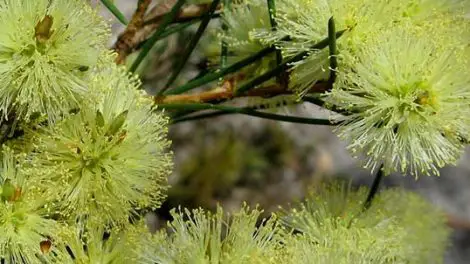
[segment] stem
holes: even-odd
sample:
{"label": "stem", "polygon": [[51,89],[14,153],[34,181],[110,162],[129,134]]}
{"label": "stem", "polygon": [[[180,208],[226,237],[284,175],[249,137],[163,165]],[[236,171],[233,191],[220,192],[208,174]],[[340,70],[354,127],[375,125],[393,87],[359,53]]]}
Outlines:
{"label": "stem", "polygon": [[[273,77],[278,75],[283,71],[289,68],[292,63],[299,61],[303,59],[308,55],[308,51],[305,51],[298,54],[281,64],[276,67],[272,70],[267,72],[252,80],[235,90],[235,94],[240,95],[249,90],[267,81]],[[322,49],[326,47],[330,42],[328,37],[313,45],[310,49],[313,50]],[[343,31],[336,32],[335,36],[340,37],[346,30],[341,30]]]}
{"label": "stem", "polygon": [[324,101],[317,97],[306,95],[307,96],[303,96],[302,99],[305,102],[307,102],[318,106],[333,112],[339,113],[346,116],[350,115],[353,113],[338,108],[333,105],[326,105]]}
{"label": "stem", "polygon": [[[208,10],[211,3],[205,3],[203,4],[190,4],[183,7],[180,11],[178,15],[172,23],[186,22],[190,20],[197,19],[201,19]],[[149,15],[149,17],[144,23],[145,26],[153,26],[157,24],[160,24],[163,18],[167,13],[161,13],[157,11],[158,15]],[[159,10],[162,5],[165,6],[164,1],[162,3],[158,4],[148,13],[155,13],[155,9]],[[219,14],[214,14],[214,18],[219,16]]]}
{"label": "stem", "polygon": [[[271,26],[272,27],[272,31],[276,31],[277,29],[277,23],[275,19],[276,15],[276,11],[275,0],[267,0],[268,9]],[[278,65],[282,63],[282,54],[280,50],[277,50],[276,53],[276,64]]]}
{"label": "stem", "polygon": [[[276,11],[275,0],[267,0],[268,9],[271,26],[272,31],[276,31],[277,29],[277,21],[275,20],[276,16]],[[277,78],[278,83],[285,89],[287,90],[288,84],[288,77],[287,72],[283,71],[281,71]],[[281,64],[283,59],[281,50],[277,48],[276,53],[276,66],[280,65]]]}
{"label": "stem", "polygon": [[197,115],[187,116],[186,116],[175,118],[173,119],[171,123],[174,124],[183,122],[188,121],[193,121],[198,120],[215,117],[222,116],[222,115],[237,114],[233,112],[217,111],[213,111],[215,112],[203,113]]}
{"label": "stem", "polygon": [[[178,24],[167,28],[160,36],[157,40],[158,41],[167,37],[169,37],[168,36],[183,30],[196,23],[197,22],[199,22],[196,20],[192,20],[187,22]],[[137,46],[136,49],[140,49],[144,44],[145,46],[146,41]]]}
{"label": "stem", "polygon": [[[221,60],[220,62],[221,68],[225,68],[227,64],[228,46],[225,40],[222,40],[221,45]],[[224,14],[228,10],[230,9],[231,1],[232,0],[224,0],[224,6],[223,10]],[[222,21],[222,26],[221,26],[224,33],[226,33],[228,29],[228,27],[225,21]]]}
{"label": "stem", "polygon": [[159,39],[164,32],[167,27],[174,19],[178,14],[181,8],[186,1],[184,0],[178,0],[172,8],[170,12],[165,15],[161,24],[152,36],[147,40],[137,58],[132,65],[130,69],[131,72],[135,72],[140,64],[148,54],[154,45]]}
{"label": "stem", "polygon": [[[237,98],[233,93],[231,89],[232,85],[226,81],[220,86],[218,86],[208,91],[203,91],[199,93],[182,94],[162,96],[156,96],[154,100],[156,104],[183,103],[212,103],[215,101],[220,102]],[[256,97],[269,98],[280,95],[292,95],[293,92],[285,89],[277,83],[269,86],[260,87],[256,89],[251,90],[237,97]],[[328,87],[326,82],[318,82],[310,88],[309,93],[322,93],[326,91]],[[315,100],[304,95],[303,100],[310,102]],[[314,103],[319,102],[318,99]]]}
{"label": "stem", "polygon": [[254,55],[244,59],[225,68],[207,74],[193,81],[187,83],[174,89],[168,90],[163,93],[164,95],[175,94],[180,94],[208,83],[222,77],[226,75],[237,71],[248,65],[253,63],[259,60],[265,56],[275,51],[275,47],[268,47],[263,49]]}
{"label": "stem", "polygon": [[[226,112],[242,114],[267,119],[287,122],[307,124],[322,125],[333,125],[329,120],[299,117],[282,115],[275,114],[271,113],[261,112],[248,108],[238,108],[229,106],[225,106],[209,104],[159,104],[158,107],[169,110],[173,109],[196,110],[205,110],[209,109],[218,110]],[[179,121],[177,120],[173,120],[173,124]]]}
{"label": "stem", "polygon": [[118,38],[114,46],[115,50],[118,54],[115,61],[119,64],[123,64],[128,55],[129,55],[137,44],[134,40],[136,36],[138,31],[143,27],[144,19],[146,13],[150,5],[152,0],[138,0],[136,9],[124,31]]}
{"label": "stem", "polygon": [[337,49],[336,42],[337,38],[335,32],[336,32],[334,19],[331,17],[328,22],[328,27],[329,49],[330,71],[330,76],[328,81],[330,90],[331,90],[336,79],[336,71],[338,66],[337,57]]}
{"label": "stem", "polygon": [[369,209],[374,198],[377,193],[384,175],[383,169],[383,165],[381,165],[375,177],[369,192],[368,195],[364,204],[364,210],[365,210]]}
{"label": "stem", "polygon": [[170,77],[164,88],[159,91],[157,95],[162,95],[173,83],[181,72],[190,56],[194,50],[202,35],[205,31],[208,25],[211,20],[213,14],[216,10],[219,4],[220,0],[213,0],[210,7],[208,12],[204,15],[200,25],[199,26],[196,33],[192,38],[181,59],[178,64],[176,69]]}
{"label": "stem", "polygon": [[128,24],[128,22],[123,13],[109,0],[101,0],[102,3],[122,24],[127,26]]}

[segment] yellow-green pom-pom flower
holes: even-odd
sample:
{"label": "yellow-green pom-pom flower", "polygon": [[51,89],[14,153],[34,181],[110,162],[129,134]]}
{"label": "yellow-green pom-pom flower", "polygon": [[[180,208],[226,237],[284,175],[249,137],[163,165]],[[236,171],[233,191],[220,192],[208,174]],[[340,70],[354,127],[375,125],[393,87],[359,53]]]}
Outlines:
{"label": "yellow-green pom-pom flower", "polygon": [[139,224],[135,226],[129,226],[125,229],[120,229],[108,231],[103,227],[87,228],[83,229],[79,227],[75,227],[74,233],[64,238],[67,240],[62,246],[64,250],[68,249],[71,254],[62,258],[58,263],[71,264],[79,263],[82,264],[93,264],[97,263],[110,264],[118,264],[137,263],[138,255],[140,248],[145,245],[139,244],[140,238],[149,232],[143,224]]}
{"label": "yellow-green pom-pom flower", "polygon": [[260,264],[279,263],[277,258],[279,254],[279,241],[277,237],[277,228],[274,219],[264,221],[260,227],[256,228],[257,220],[262,212],[256,209],[252,211],[245,205],[241,210],[231,216],[225,217],[223,211],[220,206],[215,214],[205,212],[201,209],[190,211],[186,209],[182,212],[172,211],[173,220],[170,224],[171,232],[168,236],[163,233],[158,233],[152,236],[147,236],[143,243],[147,245],[147,249],[141,255],[142,263],[207,263],[242,264],[247,263]]}
{"label": "yellow-green pom-pom flower", "polygon": [[83,1],[75,0],[2,0],[0,4],[0,107],[2,118],[6,118],[10,112],[21,118],[28,118],[32,113],[37,112],[48,115],[51,121],[55,120],[58,116],[76,106],[81,97],[85,95],[86,89],[82,80],[87,71],[96,64],[98,55],[105,47],[109,29],[99,15]]}
{"label": "yellow-green pom-pom flower", "polygon": [[443,263],[444,255],[449,245],[449,241],[450,229],[447,225],[447,219],[443,211],[433,205],[417,194],[412,192],[399,189],[390,189],[382,192],[378,195],[372,204],[370,213],[379,212],[393,219],[400,226],[404,229],[406,234],[404,240],[408,247],[407,258],[410,263]]}
{"label": "yellow-green pom-pom flower", "polygon": [[111,64],[106,68],[101,69],[91,82],[91,90],[98,94],[98,98],[83,106],[80,110],[54,125],[46,128],[39,134],[37,148],[33,154],[33,170],[43,178],[46,192],[56,200],[55,205],[71,220],[87,220],[91,226],[109,224],[113,225],[126,224],[130,215],[134,214],[139,209],[150,207],[155,208],[159,206],[164,196],[162,192],[167,188],[166,179],[172,168],[171,154],[167,150],[170,142],[166,139],[168,118],[151,110],[152,102],[137,90],[138,82],[136,78],[128,76],[124,68]]}
{"label": "yellow-green pom-pom flower", "polygon": [[[311,50],[310,47],[325,39],[328,34],[328,20],[334,16],[337,31],[344,30],[348,30],[337,41],[339,51],[344,47],[346,42],[359,38],[376,28],[384,22],[382,11],[384,5],[383,1],[351,0],[298,0],[290,1],[286,0],[277,2],[278,10],[277,21],[278,27],[275,32],[265,32],[258,30],[257,36],[269,42],[278,42],[283,54],[287,58],[291,57],[301,52],[308,51],[310,54],[300,61],[293,64],[293,69],[290,80],[290,88],[300,95],[303,95],[311,86],[317,82],[328,78],[328,50]],[[278,41],[288,35],[292,39],[289,41]]]}
{"label": "yellow-green pom-pom flower", "polygon": [[455,17],[460,17],[462,13],[457,11],[461,5],[453,1],[415,0],[379,0],[375,1],[361,0],[288,0],[277,2],[278,12],[277,18],[278,28],[276,32],[268,32],[264,30],[257,32],[256,36],[267,41],[275,42],[286,36],[290,36],[292,40],[278,43],[285,57],[287,58],[303,51],[309,51],[310,54],[300,61],[295,63],[291,75],[290,83],[291,89],[302,95],[306,92],[316,83],[328,79],[329,73],[329,56],[327,48],[320,50],[310,50],[311,46],[325,39],[328,34],[328,20],[333,16],[337,31],[347,30],[337,41],[337,48],[340,56],[345,51],[354,51],[367,43],[368,35],[393,27],[405,21],[411,21],[416,24],[424,24],[439,23],[435,18],[440,16]]}
{"label": "yellow-green pom-pom flower", "polygon": [[226,31],[220,34],[221,39],[226,42],[230,52],[235,55],[228,57],[234,60],[229,63],[233,63],[252,55],[264,48],[268,46],[252,35],[256,30],[265,29],[271,29],[268,9],[266,1],[260,0],[246,0],[240,3],[231,5],[223,14],[223,21],[227,27]]}
{"label": "yellow-green pom-pom flower", "polygon": [[407,263],[408,243],[405,239],[406,233],[404,229],[394,221],[394,216],[385,214],[379,210],[374,211],[364,210],[364,203],[367,192],[367,188],[361,188],[356,191],[344,183],[331,183],[325,185],[321,185],[297,208],[285,211],[285,215],[281,218],[286,226],[300,232],[299,234],[288,234],[285,238],[285,256],[294,263],[338,263],[342,264],[353,263]]}
{"label": "yellow-green pom-pom flower", "polygon": [[433,37],[420,29],[409,25],[395,28],[376,35],[354,54],[343,53],[348,66],[344,65],[340,70],[337,83],[326,101],[350,112],[350,115],[339,117],[343,122],[338,130],[341,137],[350,141],[349,149],[364,154],[366,168],[376,169],[381,163],[387,174],[396,171],[403,173],[410,173],[416,176],[420,173],[427,174],[438,174],[438,168],[448,164],[455,164],[463,149],[463,141],[467,141],[470,122],[470,76],[461,73],[468,71],[469,63],[462,55],[462,47],[448,47],[443,37]]}
{"label": "yellow-green pom-pom flower", "polygon": [[44,206],[46,205],[46,200],[42,197],[42,193],[35,187],[35,183],[30,178],[23,174],[19,164],[15,160],[14,155],[10,149],[4,148],[3,155],[3,163],[0,174],[1,176],[0,190],[1,194],[0,207],[0,258],[9,264],[20,263],[44,263],[44,261],[51,261],[60,256],[67,253],[56,246],[61,243],[59,235],[62,231],[62,227],[55,221],[47,218],[48,213]]}

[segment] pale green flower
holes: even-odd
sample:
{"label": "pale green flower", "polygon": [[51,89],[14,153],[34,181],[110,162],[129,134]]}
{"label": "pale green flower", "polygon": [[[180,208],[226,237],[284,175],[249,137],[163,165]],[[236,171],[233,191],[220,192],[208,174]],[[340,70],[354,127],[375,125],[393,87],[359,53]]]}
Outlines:
{"label": "pale green flower", "polygon": [[327,185],[321,185],[299,207],[286,212],[282,220],[289,227],[301,232],[298,235],[285,235],[285,256],[289,263],[390,263],[442,263],[443,256],[447,245],[449,231],[445,223],[445,218],[441,212],[423,199],[416,195],[402,190],[394,189],[377,194],[370,208],[365,210],[363,203],[367,196],[368,189],[364,188],[354,191],[343,183],[331,183]]}
{"label": "pale green flower", "polygon": [[67,246],[72,254],[64,257],[57,263],[74,264],[119,264],[136,263],[139,256],[137,254],[142,245],[140,243],[141,236],[145,235],[149,232],[144,225],[140,224],[135,226],[130,225],[125,229],[120,229],[108,231],[101,227],[92,228],[85,231],[82,228],[76,227],[73,234],[68,237],[63,247]]}
{"label": "pale green flower", "polygon": [[169,235],[160,232],[148,238],[143,243],[148,245],[148,249],[142,253],[142,263],[181,264],[185,263],[216,264],[220,263],[227,264],[257,263],[261,264],[278,263],[279,249],[279,242],[277,238],[277,227],[273,219],[263,222],[259,228],[256,224],[261,213],[258,209],[251,210],[245,205],[240,211],[230,216],[225,217],[222,208],[218,207],[217,212],[213,214],[205,212],[201,209],[190,211],[186,209],[182,211],[172,211],[173,220],[169,225],[171,230]]}
{"label": "pale green flower", "polygon": [[151,109],[152,102],[137,90],[139,83],[136,77],[130,77],[124,68],[110,63],[98,71],[91,81],[90,88],[97,96],[90,94],[90,103],[82,105],[81,109],[53,126],[45,127],[38,136],[37,146],[32,156],[32,170],[42,178],[46,192],[54,201],[54,206],[58,208],[65,217],[72,220],[87,220],[90,226],[101,226],[106,224],[119,225],[128,223],[128,217],[134,215],[138,209],[158,207],[164,196],[163,192],[167,187],[166,178],[171,171],[172,164],[171,153],[167,150],[170,142],[166,139],[168,119]]}
{"label": "pale green flower", "polygon": [[405,18],[410,17],[414,20],[423,22],[427,20],[429,21],[435,17],[445,14],[451,16],[463,16],[468,10],[469,5],[466,1],[458,0],[392,0],[387,2],[387,12],[392,12],[400,15]]}
{"label": "pale green flower", "polygon": [[102,18],[85,2],[78,0],[1,0],[0,5],[0,107],[2,114],[2,119],[13,113],[18,117],[27,119],[32,113],[39,112],[47,115],[52,122],[63,113],[75,107],[80,100],[88,92],[82,81],[88,70],[96,64],[98,55],[105,49],[109,29]]}
{"label": "pale green flower", "polygon": [[40,261],[52,261],[57,257],[67,253],[56,246],[61,242],[59,234],[63,231],[63,227],[53,220],[48,218],[48,213],[45,207],[46,201],[42,195],[41,190],[37,189],[35,182],[29,175],[25,175],[21,168],[21,164],[17,163],[13,153],[10,149],[4,147],[3,154],[3,162],[0,173],[1,178],[0,225],[0,258],[4,259],[5,263],[40,263]]}
{"label": "pale green flower", "polygon": [[448,46],[444,35],[434,37],[434,32],[407,24],[375,35],[363,47],[352,53],[343,53],[345,63],[339,70],[337,82],[333,90],[326,100],[340,108],[349,111],[351,115],[338,117],[343,122],[338,129],[339,135],[350,142],[349,148],[354,153],[359,153],[365,156],[365,167],[373,170],[383,164],[386,175],[395,171],[403,173],[410,173],[416,177],[420,174],[438,174],[438,168],[448,164],[455,164],[463,150],[463,141],[468,140],[470,125],[470,76],[461,73],[468,71],[470,65],[467,58],[462,56],[462,47],[453,45]]}
{"label": "pale green flower", "polygon": [[266,29],[270,30],[271,26],[267,4],[267,2],[263,0],[246,0],[240,3],[234,3],[222,13],[223,21],[227,27],[226,31],[220,33],[220,38],[227,43],[230,52],[235,55],[229,57],[233,63],[254,54],[267,46],[253,36],[253,32],[260,29]]}
{"label": "pale green flower", "polygon": [[294,69],[291,74],[290,79],[290,88],[301,95],[317,82],[328,78],[328,50],[310,50],[311,46],[326,38],[328,30],[328,20],[333,16],[335,19],[337,31],[342,30],[349,30],[338,40],[339,50],[345,38],[359,38],[364,35],[373,28],[377,28],[383,19],[381,11],[385,1],[351,0],[295,0],[293,1],[281,1],[277,2],[277,19],[278,27],[277,31],[273,32],[258,30],[256,36],[270,43],[276,43],[282,38],[286,36],[290,37],[291,41],[282,41],[278,43],[285,57],[288,58],[304,51],[308,51],[311,53],[300,61],[294,64]]}
{"label": "pale green flower", "polygon": [[[227,65],[230,65],[253,55],[265,48],[270,46],[271,44],[264,42],[254,35],[256,31],[262,29],[267,31],[271,30],[271,24],[268,11],[267,2],[263,0],[244,0],[242,1],[232,2],[229,7],[224,7],[221,17],[221,21],[225,27],[217,31],[213,34],[209,35],[210,38],[216,35],[216,41],[212,41],[215,45],[206,48],[207,53],[215,53],[208,55],[214,64],[219,64],[220,59],[221,43],[224,42],[227,47]],[[275,62],[275,55],[272,53],[243,69],[241,73],[247,78],[253,77],[263,73],[274,66]]]}
{"label": "pale green flower", "polygon": [[286,236],[286,257],[293,261],[288,263],[371,263],[404,263],[401,256],[405,250],[406,246],[403,241],[404,230],[397,225],[387,216],[379,212],[369,213],[364,211],[364,203],[368,190],[364,188],[354,191],[344,183],[332,183],[319,186],[299,207],[284,212],[285,216],[281,218],[285,225],[300,232],[302,234]]}
{"label": "pale green flower", "polygon": [[[318,263],[324,263],[347,264],[353,263],[362,264],[393,264],[418,263],[416,262],[406,262],[393,247],[398,248],[398,243],[408,243],[402,240],[397,240],[397,236],[393,236],[395,230],[393,226],[384,224],[383,226],[367,229],[349,228],[344,226],[328,229],[322,229],[323,240],[313,240],[307,235],[293,235],[287,238],[284,255],[284,261],[279,263],[305,264]],[[402,235],[402,230],[397,231]]]}
{"label": "pale green flower", "polygon": [[328,30],[328,20],[333,16],[337,31],[347,30],[337,41],[339,57],[344,50],[353,51],[365,45],[369,35],[397,25],[404,20],[411,20],[417,24],[436,23],[433,18],[443,16],[452,16],[461,15],[460,5],[454,1],[420,0],[380,0],[376,1],[362,0],[294,0],[290,1],[277,1],[278,13],[277,19],[278,29],[275,33],[259,29],[255,36],[270,43],[277,43],[282,37],[290,36],[292,40],[278,43],[285,57],[289,57],[304,51],[311,52],[304,59],[294,64],[290,80],[290,88],[302,95],[310,89],[315,83],[328,79],[329,73],[328,47],[322,50],[310,50],[311,46],[326,38]]}
{"label": "pale green flower", "polygon": [[405,230],[404,242],[409,246],[407,257],[410,263],[443,263],[443,258],[447,248],[450,244],[449,238],[451,229],[447,226],[447,218],[442,210],[431,204],[418,194],[400,189],[395,188],[383,191],[377,196],[372,205],[370,214],[378,212],[394,219],[395,223]]}

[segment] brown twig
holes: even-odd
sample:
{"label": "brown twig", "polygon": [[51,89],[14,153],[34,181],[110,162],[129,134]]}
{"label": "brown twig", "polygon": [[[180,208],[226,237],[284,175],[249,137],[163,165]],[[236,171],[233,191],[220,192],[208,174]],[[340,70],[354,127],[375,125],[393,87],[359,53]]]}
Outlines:
{"label": "brown twig", "polygon": [[452,228],[455,229],[457,229],[470,230],[470,221],[460,218],[450,214],[447,214],[447,225]]}
{"label": "brown twig", "polygon": [[139,0],[138,3],[137,8],[124,32],[119,36],[114,46],[115,51],[118,53],[118,57],[116,59],[116,63],[120,64],[124,63],[125,59],[132,51],[134,44],[133,40],[137,32],[143,27],[145,14],[152,0]]}
{"label": "brown twig", "polygon": [[[208,11],[211,3],[206,3],[208,4],[189,5],[182,8],[175,21],[175,22],[179,22],[187,20],[192,18],[199,17]],[[145,26],[151,26],[155,27],[159,24],[166,12],[161,12],[162,8],[157,6],[150,11],[144,23]],[[220,4],[216,10],[220,10],[221,6]]]}
{"label": "brown twig", "polygon": [[[118,38],[113,48],[119,54],[115,62],[119,64],[123,64],[127,56],[137,49],[143,42],[147,40],[152,33],[158,28],[165,14],[169,11],[176,1],[175,0],[167,1],[157,5],[150,10],[146,16],[145,14],[151,1],[152,0],[139,0],[138,7],[126,29]],[[174,22],[179,22],[194,18],[199,17],[207,11],[210,5],[208,4],[200,4],[198,5],[189,5],[182,8],[179,13]]]}
{"label": "brown twig", "polygon": [[[233,81],[229,80],[223,83],[222,86],[217,87],[211,90],[193,94],[170,95],[164,96],[160,96],[155,98],[155,102],[159,104],[178,103],[203,103],[216,101],[233,99],[236,97],[233,91]],[[268,98],[281,95],[286,95],[293,94],[292,90],[287,90],[278,84],[253,89],[244,94],[238,97],[261,97]],[[320,93],[326,91],[328,87],[326,82],[320,82],[311,87],[309,93]]]}

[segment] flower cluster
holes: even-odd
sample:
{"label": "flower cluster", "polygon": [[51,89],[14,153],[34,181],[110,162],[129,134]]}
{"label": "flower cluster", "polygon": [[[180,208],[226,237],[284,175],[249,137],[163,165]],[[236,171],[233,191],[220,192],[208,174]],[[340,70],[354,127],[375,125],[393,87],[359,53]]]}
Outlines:
{"label": "flower cluster", "polygon": [[[137,238],[147,229],[130,225],[142,212],[155,209],[161,205],[167,185],[167,178],[172,168],[172,153],[168,150],[170,143],[167,137],[168,119],[160,112],[155,111],[152,100],[139,90],[140,83],[137,77],[129,74],[125,68],[114,63],[114,56],[105,46],[110,28],[86,2],[78,0],[0,0],[0,98],[2,152],[0,156],[3,160],[0,173],[0,262],[5,263],[127,263],[132,262],[132,254],[122,255],[126,248],[130,253],[137,245]],[[111,237],[103,240],[104,234]]]}
{"label": "flower cluster", "polygon": [[[362,0],[299,0],[289,1],[277,0],[276,30],[252,27],[252,36],[261,43],[269,43],[279,47],[285,60],[302,53],[306,54],[302,59],[291,64],[289,87],[301,98],[316,84],[328,81],[334,70],[336,79],[331,90],[322,99],[333,109],[340,110],[340,114],[332,116],[332,120],[340,125],[336,130],[340,137],[350,142],[349,149],[364,160],[364,167],[373,171],[378,168],[383,168],[387,174],[398,172],[415,176],[437,174],[444,165],[456,163],[468,139],[470,106],[468,100],[470,89],[470,78],[463,73],[469,70],[468,50],[469,20],[464,18],[468,5],[461,1],[387,0],[372,1]],[[337,31],[342,33],[334,44],[337,50],[336,57],[338,64],[335,69],[330,69],[330,51],[326,48],[311,48],[317,44],[328,40],[329,22],[332,17]]]}
{"label": "flower cluster", "polygon": [[65,236],[67,239],[67,244],[62,244],[62,250],[67,251],[67,247],[70,253],[62,256],[59,263],[73,264],[74,263],[111,263],[115,264],[138,263],[139,255],[142,248],[140,236],[145,235],[148,231],[143,223],[136,224],[138,225],[128,227],[124,230],[113,230],[109,232],[102,228],[93,228],[84,233],[81,228],[77,228]]}
{"label": "flower cluster", "polygon": [[[442,213],[416,195],[397,190],[385,191],[365,210],[366,189],[355,191],[344,185],[323,186],[296,209],[259,221],[262,211],[244,205],[239,212],[226,216],[220,206],[213,215],[201,209],[173,211],[168,233],[163,230],[151,235],[140,219],[143,213],[160,207],[168,187],[167,178],[172,169],[172,155],[167,137],[169,121],[140,89],[140,80],[123,67],[114,64],[114,55],[104,46],[111,29],[84,0],[0,0],[0,221],[0,263],[8,263],[268,263],[438,263],[444,254],[448,233]],[[253,78],[285,60],[306,54],[300,61],[293,62],[290,77],[281,73],[276,80],[295,92],[295,98],[283,97],[253,105],[268,107],[287,104],[301,97],[315,84],[325,81],[336,71],[334,86],[322,99],[339,112],[333,119],[340,123],[337,129],[339,135],[350,142],[351,151],[364,156],[366,167],[373,170],[381,166],[386,173],[437,174],[440,167],[456,162],[470,137],[470,76],[463,73],[470,69],[469,22],[463,17],[465,4],[457,0],[279,0],[275,17],[263,0],[245,0],[223,8],[223,31],[218,35],[229,50],[230,64],[266,48],[273,52],[239,74]],[[342,33],[335,44],[328,38],[328,21],[334,21]],[[327,49],[313,49],[311,45],[328,42],[340,53],[332,55]],[[329,69],[331,56],[338,57],[338,68]],[[209,4],[210,0],[195,0],[188,3]]]}
{"label": "flower cluster", "polygon": [[279,263],[276,257],[279,249],[275,219],[263,220],[261,226],[257,227],[257,222],[262,211],[257,209],[251,210],[245,204],[240,211],[230,216],[225,217],[222,208],[218,207],[217,212],[212,214],[201,209],[180,211],[172,210],[173,221],[169,225],[171,232],[168,236],[164,231],[148,236],[143,243],[148,245],[148,249],[142,255],[142,259],[151,263],[250,263]]}
{"label": "flower cluster", "polygon": [[260,0],[249,0],[242,3],[234,3],[231,7],[226,7],[226,11],[223,15],[223,23],[227,26],[226,30],[222,31],[218,37],[227,44],[228,48],[233,55],[229,57],[229,63],[234,63],[255,53],[268,46],[259,39],[254,37],[256,30],[264,29],[268,30],[271,29],[271,24],[266,1]]}
{"label": "flower cluster", "polygon": [[[291,261],[287,263],[441,263],[447,243],[449,231],[445,224],[446,219],[443,214],[416,194],[399,190],[391,189],[378,194],[377,198],[368,210],[364,210],[364,202],[367,192],[365,187],[353,192],[346,184],[335,184],[324,186],[311,194],[301,206],[284,212],[283,223],[301,233],[286,237],[286,254]],[[397,201],[402,201],[406,206],[397,206]],[[426,221],[421,220],[424,211],[426,215]]]}
{"label": "flower cluster", "polygon": [[[169,223],[170,230],[169,234],[163,231],[144,237],[143,242],[149,248],[141,253],[142,263],[276,263],[418,263],[441,263],[449,234],[443,214],[416,194],[392,189],[381,193],[370,209],[364,212],[363,202],[367,193],[366,189],[352,190],[350,186],[335,183],[323,186],[319,191],[312,193],[300,207],[283,212],[279,219],[273,214],[268,221],[264,220],[257,224],[257,220],[261,212],[256,209],[252,211],[245,205],[240,211],[227,218],[223,218],[223,211],[219,208],[216,214],[212,215],[199,209],[191,211],[187,210],[172,213],[173,221]],[[404,206],[396,207],[394,197],[403,202]],[[426,222],[421,219],[424,211],[427,216]]]}

